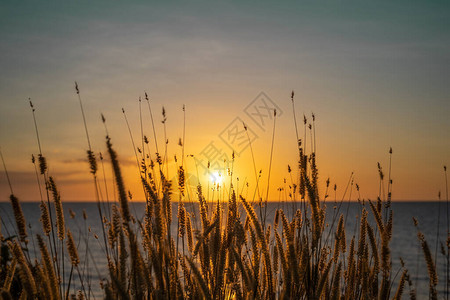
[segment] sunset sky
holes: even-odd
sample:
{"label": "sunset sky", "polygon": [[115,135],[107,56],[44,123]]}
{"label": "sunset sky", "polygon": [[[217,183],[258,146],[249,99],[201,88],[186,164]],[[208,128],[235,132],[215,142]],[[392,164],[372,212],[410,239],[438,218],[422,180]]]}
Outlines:
{"label": "sunset sky", "polygon": [[[162,105],[166,109],[169,164],[175,166],[173,155],[181,156],[181,148],[177,143],[183,132],[183,104],[186,108],[185,154],[192,154],[199,159],[211,145],[222,154],[231,158],[232,147],[226,144],[233,129],[242,130],[242,121],[248,125],[257,171],[262,170],[261,190],[265,195],[272,137],[273,118],[252,118],[252,108],[262,99],[277,109],[270,193],[269,199],[278,200],[282,197],[276,189],[289,185],[288,163],[296,173],[297,158],[296,137],[290,95],[295,90],[295,107],[300,138],[304,139],[303,115],[311,122],[311,113],[316,114],[315,131],[321,195],[325,193],[325,181],[329,177],[332,185],[337,184],[337,196],[340,200],[352,171],[362,198],[376,199],[379,190],[378,161],[387,177],[389,165],[389,147],[393,148],[392,164],[393,200],[437,200],[438,191],[446,192],[443,166],[450,163],[450,5],[445,1],[212,1],[162,1],[156,4],[145,1],[1,1],[0,9],[0,145],[14,192],[22,201],[40,200],[31,154],[39,153],[29,99],[33,101],[43,151],[64,201],[94,200],[94,190],[86,158],[87,143],[74,82],[79,83],[93,150],[105,154],[105,130],[99,114],[104,114],[112,142],[121,160],[128,188],[137,200],[143,200],[133,149],[121,108],[125,109],[136,144],[140,147],[139,98],[148,93],[157,131],[159,147],[163,147]],[[234,176],[249,184],[249,197],[256,186],[251,151],[247,146],[235,159]],[[144,133],[155,147],[147,101],[142,106]],[[0,175],[0,201],[7,201],[10,193],[3,166]],[[190,174],[196,174],[194,159],[188,157],[185,167]],[[105,160],[105,170],[112,199],[111,167]],[[306,146],[310,150],[310,133],[307,129]],[[357,199],[358,195],[354,187],[351,199]],[[169,177],[175,176],[175,168],[170,168]],[[200,174],[205,186],[209,178]]]}

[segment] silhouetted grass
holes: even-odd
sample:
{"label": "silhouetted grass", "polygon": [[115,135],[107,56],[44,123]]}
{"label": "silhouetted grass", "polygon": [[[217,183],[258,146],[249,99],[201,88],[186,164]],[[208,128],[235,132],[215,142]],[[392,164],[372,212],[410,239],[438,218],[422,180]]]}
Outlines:
{"label": "silhouetted grass", "polygon": [[[94,178],[99,215],[101,222],[108,274],[106,280],[99,283],[106,299],[388,299],[401,299],[406,282],[410,288],[410,299],[415,299],[415,291],[406,268],[403,264],[398,278],[393,272],[390,244],[392,236],[393,213],[390,206],[391,190],[390,167],[387,200],[383,199],[383,173],[380,165],[380,194],[376,202],[368,201],[371,212],[361,203],[359,227],[352,235],[346,226],[347,215],[337,211],[331,224],[327,224],[325,200],[328,196],[328,180],[325,196],[320,197],[315,148],[315,115],[310,127],[304,116],[305,136],[307,126],[311,129],[310,153],[306,148],[306,142],[298,137],[298,130],[294,113],[299,158],[297,179],[291,178],[293,191],[303,202],[301,209],[293,209],[290,220],[282,209],[276,210],[273,224],[266,223],[268,188],[265,201],[260,197],[258,185],[255,191],[259,198],[255,206],[253,199],[246,199],[240,190],[231,186],[226,206],[205,197],[200,183],[197,188],[198,215],[185,204],[186,186],[184,155],[177,169],[178,187],[177,237],[172,236],[172,182],[168,180],[166,123],[167,117],[164,108],[163,113],[165,147],[163,160],[159,155],[156,142],[155,161],[151,157],[151,152],[134,147],[146,202],[143,220],[137,220],[130,210],[129,201],[119,160],[110,137],[106,135],[106,147],[113,170],[118,200],[111,205],[103,206],[105,200],[100,197],[97,176],[97,160],[91,148],[89,135],[78,86],[76,85],[88,143],[87,155],[90,171]],[[49,176],[38,135],[34,107],[32,106],[39,147],[40,175],[46,184],[47,202],[41,201],[42,235],[37,234],[40,259],[30,260],[28,237],[20,202],[11,190],[11,200],[17,225],[18,236],[0,237],[5,250],[1,253],[0,298],[7,299],[61,299],[90,297],[90,271],[81,271],[79,267],[88,266],[89,238],[80,239],[79,243],[85,243],[87,253],[79,253],[70,229],[65,226],[62,200],[53,177]],[[430,298],[436,299],[438,281],[435,262],[424,236],[419,230],[418,238],[423,251],[430,279]],[[71,262],[70,277],[65,279],[64,260]],[[142,149],[148,142],[141,125]],[[448,270],[448,240],[447,247],[442,246],[442,254],[446,257]],[[183,139],[180,143],[184,154],[185,130],[183,124]],[[192,222],[199,218],[201,226],[197,230]],[[369,214],[376,221],[373,225],[368,220]],[[272,144],[273,149],[275,134],[274,121]],[[269,161],[269,173],[272,161],[272,150]],[[256,181],[260,180],[254,166]],[[260,208],[260,216],[255,212],[255,208]],[[294,109],[294,93],[291,98]],[[73,276],[74,269],[78,276]]]}

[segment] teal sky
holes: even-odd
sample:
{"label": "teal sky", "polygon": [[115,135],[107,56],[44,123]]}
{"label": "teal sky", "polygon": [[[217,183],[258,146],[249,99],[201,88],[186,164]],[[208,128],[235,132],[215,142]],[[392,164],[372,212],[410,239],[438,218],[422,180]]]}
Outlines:
{"label": "teal sky", "polygon": [[[353,170],[363,198],[376,198],[378,191],[377,162],[381,162],[387,173],[390,145],[394,150],[393,161],[394,199],[405,200],[437,199],[437,192],[445,190],[442,165],[450,163],[450,4],[446,1],[197,1],[169,1],[158,3],[143,1],[75,1],[71,2],[45,1],[1,1],[0,7],[0,145],[16,194],[23,200],[39,200],[31,157],[37,150],[33,121],[28,102],[29,96],[34,103],[44,154],[49,159],[50,170],[60,184],[63,198],[69,200],[93,199],[87,164],[83,163],[86,144],[80,111],[74,89],[74,80],[79,83],[95,152],[104,150],[104,132],[100,119],[100,112],[105,114],[113,142],[130,174],[134,174],[133,153],[121,108],[125,108],[135,137],[139,136],[138,98],[148,91],[161,137],[160,111],[163,104],[168,113],[169,154],[176,154],[179,149],[176,144],[182,132],[182,104],[186,105],[187,122],[186,152],[198,154],[211,140],[226,149],[217,136],[236,116],[245,119],[244,109],[262,90],[284,111],[277,122],[272,182],[274,190],[282,184],[288,164],[296,165],[295,130],[293,126],[290,92],[295,89],[297,119],[316,113],[318,158],[321,183],[328,177],[342,190]],[[259,131],[254,145],[257,167],[267,174],[271,130]],[[241,155],[238,169],[243,177],[253,175],[248,151]],[[0,200],[6,200],[10,194],[3,171],[0,177]],[[130,188],[139,197],[132,179],[128,179]],[[146,133],[150,136],[147,110]],[[278,199],[274,192],[271,198]]]}

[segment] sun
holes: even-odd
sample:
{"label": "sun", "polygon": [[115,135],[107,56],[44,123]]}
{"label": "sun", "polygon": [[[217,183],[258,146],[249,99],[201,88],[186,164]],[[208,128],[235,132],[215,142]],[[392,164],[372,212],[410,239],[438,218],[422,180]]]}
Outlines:
{"label": "sun", "polygon": [[214,184],[217,185],[221,185],[223,181],[223,177],[220,173],[216,171],[216,172],[211,173],[210,177],[210,181]]}

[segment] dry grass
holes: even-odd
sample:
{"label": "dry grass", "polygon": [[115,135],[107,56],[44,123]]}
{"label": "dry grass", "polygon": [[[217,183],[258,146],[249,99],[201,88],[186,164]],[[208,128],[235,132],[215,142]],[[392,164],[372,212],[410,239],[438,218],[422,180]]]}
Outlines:
{"label": "dry grass", "polygon": [[[254,205],[231,188],[227,205],[214,204],[204,197],[201,184],[197,188],[198,217],[184,205],[186,190],[184,165],[178,167],[178,188],[180,195],[177,215],[178,221],[177,235],[172,237],[172,185],[164,171],[165,160],[156,153],[156,163],[139,150],[137,156],[146,203],[145,216],[139,221],[131,212],[119,161],[109,136],[106,136],[106,146],[112,166],[119,200],[108,207],[107,213],[103,214],[99,204],[107,257],[107,279],[100,284],[106,299],[387,299],[400,299],[407,281],[410,287],[410,299],[416,296],[406,268],[402,268],[400,277],[394,282],[390,246],[393,217],[392,210],[380,200],[376,203],[369,201],[371,217],[375,220],[376,228],[369,221],[369,212],[361,205],[359,230],[352,236],[345,227],[345,216],[339,213],[337,225],[327,224],[325,200],[319,194],[315,149],[310,154],[298,139],[299,161],[299,179],[294,190],[305,203],[304,207],[294,213],[290,220],[282,209],[276,211],[273,225],[257,217]],[[47,175],[46,161],[40,153],[39,158],[41,173],[46,183],[48,199],[52,196],[56,218],[52,219],[50,201],[40,203],[43,235],[36,235],[41,259],[32,261],[28,255],[26,224],[18,198],[10,195],[19,235],[7,242],[11,258],[3,262],[6,267],[0,274],[1,299],[20,298],[36,299],[89,298],[84,283],[88,282],[88,274],[78,270],[88,256],[78,252],[71,231],[65,228],[62,202],[55,181]],[[437,274],[432,255],[423,235],[418,233],[430,277],[430,298],[437,299]],[[91,149],[87,128],[85,126],[89,144],[88,157],[90,169],[96,184],[97,162]],[[70,279],[64,280],[64,259],[71,262]],[[76,280],[83,290],[75,290],[70,284]],[[201,228],[195,229],[194,221],[200,219]],[[71,275],[74,269],[78,274],[78,280]]]}

